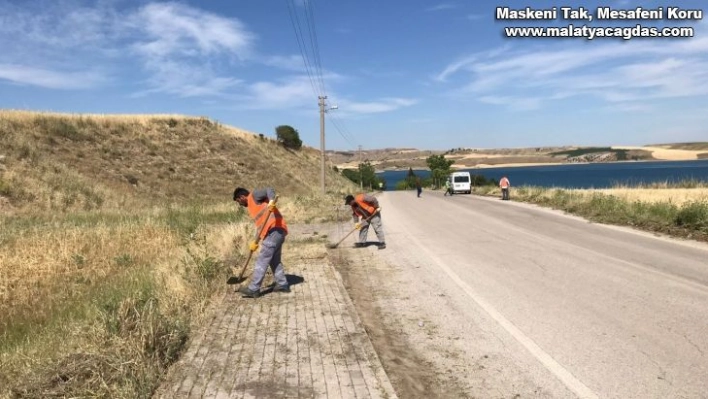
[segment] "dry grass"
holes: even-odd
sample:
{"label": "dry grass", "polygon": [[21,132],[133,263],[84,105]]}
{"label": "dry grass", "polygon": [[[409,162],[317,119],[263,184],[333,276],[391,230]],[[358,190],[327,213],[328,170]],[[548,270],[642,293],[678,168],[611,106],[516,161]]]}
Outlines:
{"label": "dry grass", "polygon": [[657,188],[653,189],[647,188],[618,188],[585,190],[571,190],[583,194],[600,193],[617,197],[629,202],[636,202],[657,203],[664,202],[673,204],[680,206],[690,202],[708,202],[708,188]]}
{"label": "dry grass", "polygon": [[[277,144],[274,140],[222,125],[204,118],[165,115],[153,116],[102,116],[49,114],[15,111],[0,111],[0,196],[4,199],[1,205],[4,212],[68,211],[102,209],[122,209],[126,207],[153,206],[157,203],[182,203],[197,200],[216,204],[228,199],[236,186],[252,187],[271,186],[289,194],[307,195],[317,191],[319,180],[319,151],[306,147],[299,151],[290,151]],[[352,184],[331,169],[327,171],[327,187],[331,193],[341,193],[351,190]]]}
{"label": "dry grass", "polygon": [[[176,207],[135,212],[110,213],[93,211],[43,219],[21,215],[5,219],[0,256],[0,397],[96,396],[101,397],[148,397],[169,365],[176,360],[193,326],[199,324],[212,295],[222,292],[227,277],[244,262],[254,227],[243,211],[232,203],[209,206]],[[282,196],[280,207],[289,223],[332,220],[332,207],[339,196],[330,199]],[[325,255],[324,243],[296,240],[288,240],[286,252],[291,263]]]}
{"label": "dry grass", "polygon": [[662,144],[650,145],[653,147],[658,147],[663,148],[684,150],[699,151],[708,151],[708,142],[690,142],[688,143],[682,143]]}
{"label": "dry grass", "polygon": [[245,249],[247,224],[236,217],[220,220],[225,215],[206,209],[165,209],[161,215],[132,213],[67,215],[50,219],[29,219],[23,216],[3,220],[12,231],[3,233],[3,244],[0,248],[0,294],[2,298],[0,310],[0,396],[35,397],[59,396],[148,397],[166,367],[175,360],[186,340],[191,326],[197,322],[211,295],[225,280],[228,270],[224,260],[238,258]]}
{"label": "dry grass", "polygon": [[641,147],[635,146],[613,146],[614,149],[639,150],[650,152],[653,159],[660,160],[693,160],[698,159],[700,154],[706,151],[702,151],[688,148],[698,148],[693,146],[683,146],[677,145],[675,146],[645,146]]}
{"label": "dry grass", "polygon": [[[699,202],[708,203],[708,188],[658,188],[654,189],[646,188],[618,188],[596,189],[545,189],[539,188],[537,192],[532,189],[526,188],[524,189],[534,191],[534,195],[540,197],[548,199],[554,198],[558,192],[567,192],[585,198],[590,198],[596,194],[601,194],[615,197],[629,203],[635,202],[652,203],[665,203],[680,206],[694,202]],[[477,193],[492,196],[501,196],[501,192],[498,187],[490,186],[477,188]],[[512,189],[517,193],[518,189]]]}
{"label": "dry grass", "polygon": [[[254,187],[273,186],[281,196],[279,207],[289,224],[331,221],[344,193],[355,187],[335,173],[327,174],[331,194],[318,196],[319,155],[314,151],[289,152],[270,140],[206,120],[173,115],[145,116],[58,115],[4,110],[0,114],[0,211],[0,358],[0,398],[91,397],[148,398],[165,371],[179,356],[193,326],[199,323],[213,294],[222,292],[232,267],[243,263],[254,228],[243,211],[230,199],[235,186]],[[293,241],[287,244],[291,260],[320,256],[312,243]]]}
{"label": "dry grass", "polygon": [[[631,226],[645,230],[661,232],[676,236],[708,241],[708,184],[695,181],[688,181],[676,184],[658,184],[647,187],[618,187],[610,189],[599,189],[587,190],[529,187],[523,186],[511,189],[511,200],[529,202],[561,210],[603,223]],[[500,188],[493,186],[483,186],[476,189],[476,194],[500,196]]]}

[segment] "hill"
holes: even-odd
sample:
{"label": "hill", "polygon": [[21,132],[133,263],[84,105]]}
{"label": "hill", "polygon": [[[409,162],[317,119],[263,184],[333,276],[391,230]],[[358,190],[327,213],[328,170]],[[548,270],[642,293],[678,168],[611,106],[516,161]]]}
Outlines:
{"label": "hill", "polygon": [[[291,227],[336,220],[335,207],[343,208],[342,194],[358,188],[330,168],[327,172],[327,196],[320,193],[320,152],[309,147],[290,152],[274,140],[202,118],[169,115],[137,116],[68,115],[0,110],[0,360],[0,398],[92,397],[149,398],[170,366],[178,359],[193,331],[205,321],[210,300],[235,288],[226,284],[251,258],[250,244],[256,230],[245,209],[232,203],[233,188],[273,186],[282,196],[278,206]],[[282,260],[287,264],[307,262],[314,256],[324,257],[326,234],[291,234]]]}
{"label": "hill", "polygon": [[708,158],[708,143],[679,143],[647,146],[619,146],[597,147],[568,146],[560,147],[506,148],[491,149],[473,148],[457,148],[444,151],[423,150],[408,148],[392,148],[368,150],[359,152],[331,151],[328,156],[339,169],[356,168],[360,161],[369,161],[378,170],[423,169],[427,168],[426,158],[432,155],[442,154],[448,159],[454,160],[453,168],[463,169],[502,166],[518,166],[543,164],[582,163],[651,160],[684,160]]}
{"label": "hill", "polygon": [[357,168],[359,163],[367,160],[379,170],[390,169],[406,169],[409,167],[426,167],[425,159],[431,155],[435,155],[443,153],[443,151],[420,150],[411,148],[386,148],[382,149],[370,149],[360,151],[328,151],[326,156],[340,169],[348,169]]}
{"label": "hill", "polygon": [[[137,206],[149,206],[156,203],[217,202],[228,201],[237,185],[249,188],[271,185],[284,194],[317,194],[320,189],[320,152],[304,146],[300,151],[288,151],[273,139],[221,124],[206,118],[171,115],[77,115],[0,110],[0,209],[4,211],[83,210]],[[339,193],[352,185],[329,167],[326,173],[328,190]]]}

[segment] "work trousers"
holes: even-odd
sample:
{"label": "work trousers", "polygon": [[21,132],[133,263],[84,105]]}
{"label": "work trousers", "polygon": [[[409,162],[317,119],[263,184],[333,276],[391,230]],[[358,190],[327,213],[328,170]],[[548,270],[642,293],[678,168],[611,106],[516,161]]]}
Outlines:
{"label": "work trousers", "polygon": [[509,188],[503,188],[501,189],[502,193],[502,200],[509,200]]}
{"label": "work trousers", "polygon": [[380,243],[384,243],[385,239],[384,232],[381,219],[380,214],[375,214],[377,215],[373,216],[368,224],[364,222],[362,227],[359,233],[359,243],[365,243],[368,234],[369,226],[372,226]]}
{"label": "work trousers", "polygon": [[285,238],[285,232],[278,228],[270,230],[261,243],[260,252],[257,258],[251,282],[248,288],[252,291],[259,291],[269,265],[272,270],[277,285],[281,287],[287,287],[288,284],[281,258],[282,254],[282,248]]}

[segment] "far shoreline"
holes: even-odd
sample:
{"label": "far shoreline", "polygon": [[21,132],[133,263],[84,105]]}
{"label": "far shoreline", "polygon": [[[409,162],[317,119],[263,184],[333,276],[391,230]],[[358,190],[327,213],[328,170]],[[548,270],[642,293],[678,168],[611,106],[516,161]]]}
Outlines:
{"label": "far shoreline", "polygon": [[[516,163],[494,164],[481,164],[472,166],[460,165],[461,166],[452,165],[452,170],[466,170],[483,169],[506,168],[542,166],[584,165],[595,164],[612,164],[635,163],[669,162],[703,161],[708,161],[708,159],[683,159],[677,160],[654,159],[650,160],[629,160],[619,161],[597,162],[559,162],[537,163]],[[411,169],[414,171],[429,171],[429,168],[398,168],[376,169],[374,173],[379,173],[401,171],[407,171]]]}

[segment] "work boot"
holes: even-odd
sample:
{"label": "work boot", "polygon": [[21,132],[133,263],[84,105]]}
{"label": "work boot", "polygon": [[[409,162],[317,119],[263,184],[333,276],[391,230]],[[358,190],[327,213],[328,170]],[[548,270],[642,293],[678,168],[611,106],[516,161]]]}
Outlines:
{"label": "work boot", "polygon": [[238,289],[239,294],[240,293],[241,293],[243,298],[258,298],[260,295],[260,291],[251,291],[245,284]]}
{"label": "work boot", "polygon": [[276,284],[272,290],[273,293],[290,293],[291,291],[290,287],[288,286],[280,286]]}
{"label": "work boot", "polygon": [[366,246],[366,244],[364,243],[359,242],[355,243],[353,247],[356,248],[362,248]]}
{"label": "work boot", "polygon": [[379,242],[378,249],[381,250],[386,248],[386,246],[385,242],[381,242],[380,244]]}

